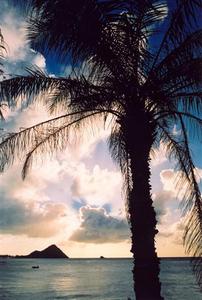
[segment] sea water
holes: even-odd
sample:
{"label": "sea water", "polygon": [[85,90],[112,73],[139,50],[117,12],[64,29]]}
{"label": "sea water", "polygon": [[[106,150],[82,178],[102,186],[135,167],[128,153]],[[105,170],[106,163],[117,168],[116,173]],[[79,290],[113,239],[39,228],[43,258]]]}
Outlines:
{"label": "sea water", "polygon": [[[132,275],[131,270],[133,266],[132,259],[38,259],[11,259],[0,259],[0,299],[13,300],[32,300],[67,299],[88,300],[92,299],[109,300],[126,300],[129,298],[134,299]],[[188,260],[175,260],[161,260],[161,269],[162,293],[165,299],[172,300],[201,300],[202,298],[197,285]],[[33,265],[39,265],[39,269],[32,269]]]}

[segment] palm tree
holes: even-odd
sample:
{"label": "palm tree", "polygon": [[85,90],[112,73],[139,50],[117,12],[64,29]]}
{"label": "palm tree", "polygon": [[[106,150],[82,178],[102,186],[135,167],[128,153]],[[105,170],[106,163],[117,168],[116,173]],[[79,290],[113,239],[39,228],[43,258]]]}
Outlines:
{"label": "palm tree", "polygon": [[[3,138],[0,144],[0,166],[1,172],[18,157],[26,154],[22,175],[24,179],[35,157],[40,157],[45,152],[50,154],[67,146],[70,131],[81,129],[99,117],[106,121],[110,116],[111,124],[111,135],[109,139],[109,146],[113,157],[119,164],[124,177],[124,185],[131,233],[132,246],[131,251],[134,257],[134,288],[137,299],[162,299],[159,278],[159,260],[155,250],[156,216],[152,203],[150,179],[150,162],[152,150],[162,141],[165,145],[168,156],[176,160],[176,169],[181,171],[181,176],[178,181],[178,188],[186,188],[182,203],[187,217],[184,241],[187,252],[197,258],[192,261],[200,287],[202,283],[202,256],[202,202],[196,176],[196,169],[191,154],[189,139],[196,134],[201,135],[202,88],[201,65],[202,30],[197,25],[197,9],[201,4],[200,0],[179,1],[167,11],[167,5],[163,2],[149,0],[141,1],[98,1],[92,0],[84,1],[46,0],[48,1],[32,0],[33,5],[28,33],[29,38],[33,47],[44,54],[54,55],[64,63],[72,63],[72,74],[66,77],[53,78],[36,68],[29,68],[27,76],[19,76],[2,82],[0,86],[0,95],[11,107],[15,106],[17,97],[22,96],[27,105],[35,99],[43,101],[47,106],[52,114],[56,112],[60,115]],[[178,125],[181,134],[177,135],[173,133],[173,125]]]}

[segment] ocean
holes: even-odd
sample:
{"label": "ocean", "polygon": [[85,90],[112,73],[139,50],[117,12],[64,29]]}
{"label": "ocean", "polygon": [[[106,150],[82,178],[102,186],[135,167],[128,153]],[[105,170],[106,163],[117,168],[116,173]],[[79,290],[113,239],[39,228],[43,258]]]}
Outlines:
{"label": "ocean", "polygon": [[[132,270],[132,259],[60,259],[15,259],[0,259],[0,299],[13,300],[43,300],[48,299],[89,300],[93,299],[98,300],[127,300],[129,297],[134,300],[133,286],[131,268]],[[197,285],[188,260],[176,259],[163,260],[161,262],[161,268],[162,294],[166,300],[202,300],[202,296]],[[33,269],[32,265],[39,265],[39,269]]]}

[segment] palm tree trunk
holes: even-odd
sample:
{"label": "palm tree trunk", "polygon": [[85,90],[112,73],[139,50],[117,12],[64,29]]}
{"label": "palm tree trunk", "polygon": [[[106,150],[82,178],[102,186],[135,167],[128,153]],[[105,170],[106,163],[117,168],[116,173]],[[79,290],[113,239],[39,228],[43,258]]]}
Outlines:
{"label": "palm tree trunk", "polygon": [[154,209],[152,205],[152,202],[150,190],[151,188],[149,182],[150,173],[148,161],[143,157],[138,156],[135,162],[131,162],[131,166],[133,181],[133,188],[129,196],[129,211],[132,237],[132,245],[131,252],[133,253],[134,261],[134,267],[133,272],[135,291],[137,300],[142,300],[163,299],[160,295],[161,285],[159,281],[159,260],[157,257],[155,246],[155,236],[158,231],[156,229],[156,221]]}
{"label": "palm tree trunk", "polygon": [[[146,122],[144,122],[143,117],[138,116],[136,119],[136,124],[134,124],[134,115],[133,117],[133,121],[128,124],[126,141],[128,154],[130,159],[130,166],[132,183],[132,187],[129,193],[128,202],[128,207],[130,219],[132,245],[131,252],[133,253],[134,261],[133,275],[134,281],[134,288],[137,300],[158,300],[163,299],[161,296],[161,285],[159,279],[159,260],[157,256],[155,245],[155,236],[158,231],[156,229],[156,215],[152,203],[150,179],[150,175],[149,156],[153,139],[153,134],[151,124],[147,129],[145,125]],[[135,128],[134,125],[139,127]]]}

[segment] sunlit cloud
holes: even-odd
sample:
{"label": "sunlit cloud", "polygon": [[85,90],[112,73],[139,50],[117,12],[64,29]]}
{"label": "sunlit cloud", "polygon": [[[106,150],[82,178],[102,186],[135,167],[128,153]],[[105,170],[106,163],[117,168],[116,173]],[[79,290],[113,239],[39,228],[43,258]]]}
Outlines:
{"label": "sunlit cloud", "polygon": [[154,167],[158,166],[167,161],[166,152],[166,148],[165,144],[161,142],[158,148],[157,149],[153,149],[152,154],[151,166]]}
{"label": "sunlit cloud", "polygon": [[37,51],[32,50],[35,55],[33,59],[33,64],[37,66],[42,69],[45,69],[46,65],[46,61],[44,56],[40,53],[35,52]]}
{"label": "sunlit cloud", "polygon": [[1,199],[0,222],[0,233],[11,233],[15,235],[24,234],[31,237],[46,237],[53,236],[61,231],[63,226],[66,225],[67,209],[65,205],[61,203],[43,202],[38,201],[34,202],[27,202],[26,204],[17,199],[12,199],[1,193]]}
{"label": "sunlit cloud", "polygon": [[180,218],[180,214],[181,215],[179,211],[174,211],[170,209],[167,209],[167,213],[161,218],[163,219],[161,223],[162,224],[158,224],[158,228],[159,232],[157,235],[156,239],[158,251],[159,256],[183,256],[186,254],[184,249],[183,244],[184,226],[185,227],[183,218]]}
{"label": "sunlit cloud", "polygon": [[170,226],[162,226],[160,232],[159,230],[158,236],[161,237],[169,238],[170,243],[180,245],[182,246],[183,244],[183,237],[185,228],[185,224],[184,223],[183,218],[171,224],[168,225]]}
{"label": "sunlit cloud", "polygon": [[177,172],[176,172],[172,169],[165,169],[160,172],[160,178],[163,185],[163,189],[166,191],[173,191],[173,193],[176,189],[177,179],[177,174],[178,176]]}
{"label": "sunlit cloud", "polygon": [[121,177],[119,172],[112,171],[105,169],[101,169],[98,164],[94,166],[93,170],[87,169],[84,164],[79,164],[78,168],[74,174],[73,182],[71,187],[72,195],[76,198],[85,198],[88,204],[96,205],[102,205],[110,201],[115,205],[116,200],[120,197],[121,187]]}
{"label": "sunlit cloud", "polygon": [[45,67],[45,59],[42,54],[35,51],[31,49],[26,37],[26,32],[25,25],[26,27],[25,19],[17,8],[11,5],[5,1],[1,1],[0,6],[0,27],[6,43],[7,52],[6,59],[4,62],[4,66],[5,76],[8,74],[17,75],[25,73],[25,67],[34,64],[44,69]]}
{"label": "sunlit cloud", "polygon": [[[82,128],[80,132],[73,132],[70,142],[64,151],[56,154],[50,159],[44,155],[39,163],[34,165],[24,182],[21,178],[22,161],[15,163],[13,167],[0,176],[0,243],[4,253],[11,250],[19,254],[28,253],[35,249],[42,249],[54,242],[65,247],[67,255],[71,251],[71,256],[96,256],[98,252],[102,255],[128,256],[130,247],[129,242],[130,232],[125,216],[124,198],[121,197],[122,181],[120,172],[112,165],[108,153],[102,157],[103,162],[98,160],[100,150],[103,144],[106,152],[106,141],[110,133],[110,120],[104,124],[103,120],[97,120],[96,125],[91,127],[89,123],[86,129]],[[157,237],[160,253],[172,253],[171,247],[175,248],[174,254],[183,252],[181,245],[183,228],[180,221],[181,213],[178,208],[180,197],[176,190],[176,178],[181,176],[180,172],[174,171],[172,167],[162,170],[167,162],[165,145],[161,143],[156,151],[155,155],[151,162],[153,170],[160,170],[160,177],[155,178],[158,187],[154,192],[154,205],[157,215],[159,233]],[[33,63],[46,71],[46,61],[44,56],[30,48],[26,40],[24,27],[25,21],[20,12],[11,6],[7,5],[7,1],[0,1],[0,25],[6,42],[8,46],[8,53],[5,62],[5,72],[11,74],[24,74],[24,67]],[[50,118],[49,114],[42,104],[6,112],[6,122],[2,125],[5,132],[13,132]],[[202,179],[202,169],[197,169],[198,175],[197,180]],[[176,126],[173,129],[173,134],[180,134]],[[65,69],[66,74],[69,74],[69,70]],[[55,77],[54,73],[49,75]]]}
{"label": "sunlit cloud", "polygon": [[[56,236],[62,231],[67,232],[65,239],[78,227],[78,212],[73,205],[76,200],[85,199],[85,204],[100,205],[106,206],[109,202],[113,213],[122,206],[120,198],[121,184],[121,177],[119,172],[100,167],[99,164],[90,169],[82,160],[82,157],[86,159],[85,150],[80,157],[80,160],[75,152],[75,147],[69,146],[63,153],[59,153],[50,159],[46,160],[44,159],[38,164],[34,164],[30,172],[27,176],[26,180],[22,181],[20,171],[22,168],[23,161],[18,161],[0,177],[1,201],[1,210],[4,217],[1,218],[1,234],[23,235],[38,238],[42,237],[46,238]],[[30,126],[36,122],[40,122],[48,116],[44,107],[34,105],[21,111],[11,112],[8,116],[4,125],[5,131],[11,131]],[[106,137],[105,132],[99,136],[85,139],[85,143],[77,144],[77,150],[79,153],[79,147],[88,149],[88,156],[94,153],[98,141],[102,140]]]}
{"label": "sunlit cloud", "polygon": [[[160,172],[160,179],[163,185],[163,190],[172,192],[174,196],[175,197],[180,201],[182,200],[186,192],[189,187],[188,185],[188,181],[184,180],[184,176],[182,172],[183,171],[176,171],[173,169],[165,169]],[[196,167],[195,172],[196,179],[198,183],[201,181],[202,177],[202,173],[201,169],[197,168]]]}

